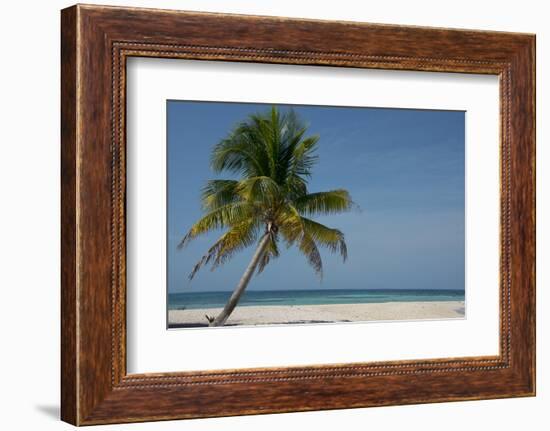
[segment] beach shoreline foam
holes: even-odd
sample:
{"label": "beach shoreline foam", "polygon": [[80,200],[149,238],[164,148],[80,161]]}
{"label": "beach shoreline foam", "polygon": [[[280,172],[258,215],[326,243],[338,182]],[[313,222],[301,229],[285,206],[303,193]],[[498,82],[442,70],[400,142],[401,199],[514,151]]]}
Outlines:
{"label": "beach shoreline foam", "polygon": [[[268,325],[331,323],[378,321],[423,320],[465,318],[465,301],[419,301],[417,302],[397,302],[346,304],[296,305],[250,306],[237,306],[227,322],[226,326],[245,326]],[[200,309],[168,310],[168,328],[184,328],[207,327],[205,315],[216,316],[222,308],[204,308]]]}

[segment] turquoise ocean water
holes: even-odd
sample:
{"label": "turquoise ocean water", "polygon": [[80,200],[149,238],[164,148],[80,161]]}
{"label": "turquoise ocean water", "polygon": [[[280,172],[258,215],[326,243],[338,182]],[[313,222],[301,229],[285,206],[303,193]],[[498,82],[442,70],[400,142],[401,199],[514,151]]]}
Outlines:
{"label": "turquoise ocean water", "polygon": [[[366,290],[348,289],[310,289],[306,290],[246,291],[237,306],[270,306],[279,305],[283,306],[298,305],[343,304],[428,301],[464,301],[464,290],[442,290],[392,289],[370,289]],[[184,293],[168,293],[168,309],[197,309],[223,307],[232,292],[186,292]]]}

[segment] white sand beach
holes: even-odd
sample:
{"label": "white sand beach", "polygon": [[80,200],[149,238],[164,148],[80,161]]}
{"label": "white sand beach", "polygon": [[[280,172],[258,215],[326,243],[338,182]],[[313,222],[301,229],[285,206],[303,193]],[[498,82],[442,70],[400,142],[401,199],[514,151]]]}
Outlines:
{"label": "white sand beach", "polygon": [[[225,325],[305,324],[312,323],[330,323],[343,322],[408,320],[462,318],[466,315],[464,301],[435,301],[433,302],[397,302],[354,304],[300,305],[290,306],[237,306]],[[215,316],[220,312],[220,308],[169,310],[168,318],[170,327],[192,327],[207,326],[205,315]]]}

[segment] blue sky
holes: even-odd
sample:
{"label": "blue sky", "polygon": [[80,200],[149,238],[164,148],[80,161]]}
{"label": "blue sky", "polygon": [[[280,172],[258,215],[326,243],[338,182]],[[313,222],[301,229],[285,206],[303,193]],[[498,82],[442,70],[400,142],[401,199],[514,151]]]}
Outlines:
{"label": "blue sky", "polygon": [[[447,111],[309,106],[293,105],[294,109],[309,126],[309,133],[321,135],[318,148],[319,163],[314,167],[309,186],[310,192],[346,188],[361,210],[316,219],[345,233],[349,258],[344,264],[339,256],[322,251],[324,276],[321,282],[296,249],[282,247],[281,256],[270,263],[263,273],[251,280],[248,290],[368,288],[464,289],[465,273],[465,164],[465,113],[461,111]],[[208,179],[225,177],[213,173],[208,165],[212,147],[228,134],[235,124],[251,114],[269,109],[271,105],[258,104],[167,101],[168,226],[167,230],[168,284],[169,292],[233,290],[253,253],[253,247],[242,252],[225,265],[213,271],[208,267],[202,269],[190,283],[187,277],[193,266],[222,232],[206,235],[193,241],[183,250],[176,250],[178,242],[196,220],[201,217],[200,190]]]}

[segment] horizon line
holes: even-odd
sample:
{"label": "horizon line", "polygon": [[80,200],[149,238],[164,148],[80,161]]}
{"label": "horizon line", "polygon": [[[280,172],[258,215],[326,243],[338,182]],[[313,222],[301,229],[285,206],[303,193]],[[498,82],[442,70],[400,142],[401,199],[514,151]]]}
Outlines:
{"label": "horizon line", "polygon": [[[374,291],[403,290],[430,291],[439,291],[443,290],[450,291],[456,291],[465,292],[466,289],[442,288],[347,288],[343,289],[335,288],[325,288],[311,289],[306,288],[302,289],[254,289],[246,290],[245,293],[250,291],[261,292],[267,292],[308,291],[321,290],[330,291],[328,290],[337,291],[352,290],[363,291],[367,290]],[[168,294],[189,293],[222,293],[231,292],[234,290],[210,290],[178,291],[168,291]]]}

